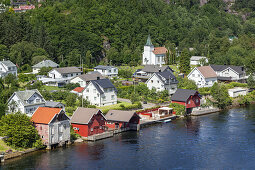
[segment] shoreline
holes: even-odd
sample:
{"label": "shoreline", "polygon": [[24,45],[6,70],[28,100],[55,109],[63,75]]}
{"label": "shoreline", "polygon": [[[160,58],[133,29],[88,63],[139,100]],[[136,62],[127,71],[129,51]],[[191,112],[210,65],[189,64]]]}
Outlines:
{"label": "shoreline", "polygon": [[[33,149],[28,149],[24,151],[19,151],[7,154],[1,155],[4,157],[2,158],[0,154],[0,166],[2,163],[3,165],[5,161],[9,161],[14,159],[16,158],[20,158],[25,155],[28,154],[35,152],[42,151],[47,151],[47,149],[45,148],[39,148],[41,149],[35,148],[31,148]],[[225,109],[219,109],[216,111],[211,112],[207,113],[205,113],[197,115],[192,115],[192,114],[185,116],[178,116],[174,119],[183,119],[188,116],[192,116],[195,117],[207,115],[219,112],[224,110],[228,110],[236,108],[246,107],[250,105],[254,105],[255,103],[255,101],[248,105],[232,105],[228,107]],[[79,138],[74,141],[69,143],[64,146],[60,146],[55,149],[66,147],[73,146],[75,146],[74,145],[86,142],[89,142],[81,138]],[[147,126],[142,126],[145,127]],[[150,125],[152,125],[151,123]],[[50,151],[49,149],[48,151]]]}

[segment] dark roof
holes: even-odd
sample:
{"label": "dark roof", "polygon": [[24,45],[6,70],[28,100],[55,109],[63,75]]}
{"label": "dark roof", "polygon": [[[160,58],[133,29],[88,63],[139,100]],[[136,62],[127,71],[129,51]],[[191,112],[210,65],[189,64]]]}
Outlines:
{"label": "dark roof", "polygon": [[168,66],[161,66],[161,67],[157,65],[145,65],[145,67],[140,71],[149,72],[153,72],[151,73],[158,72],[159,72],[160,69],[162,73],[164,71],[168,68],[171,70],[169,71],[175,72]]}
{"label": "dark roof", "polygon": [[81,73],[82,72],[79,68],[75,67],[64,67],[60,68],[56,68],[53,70],[55,70],[62,74],[71,73]]}
{"label": "dark roof", "polygon": [[94,115],[98,113],[98,112],[102,113],[99,109],[93,108],[84,108],[81,107],[77,108],[75,112],[73,114],[70,121],[72,123],[83,124],[87,124],[91,121],[90,120],[93,116]]}
{"label": "dark roof", "polygon": [[228,68],[230,68],[237,72],[239,74],[245,73],[244,72],[244,67],[243,66],[239,66],[227,65],[210,65],[214,71],[222,71]]}
{"label": "dark roof", "polygon": [[[155,73],[164,84],[167,84],[165,80],[171,80],[176,79],[176,78],[171,71],[167,70],[163,71],[165,72],[159,72]],[[176,82],[177,83],[178,83],[177,79]]]}
{"label": "dark roof", "polygon": [[54,108],[57,107],[58,104],[63,104],[64,106],[64,104],[60,102],[50,101],[46,101],[45,106],[46,107]]}
{"label": "dark roof", "polygon": [[198,92],[196,90],[182,89],[177,89],[177,91],[175,92],[171,98],[172,101],[177,101],[186,102],[187,100],[191,95],[196,95],[194,94]]}
{"label": "dark roof", "polygon": [[114,68],[117,68],[113,66],[109,66],[99,65],[95,67],[94,68],[94,69],[98,69],[107,70]]}
{"label": "dark roof", "polygon": [[77,76],[78,77],[83,80],[86,81],[97,80],[97,77],[101,78],[99,79],[103,79],[106,78],[99,73],[100,72],[92,72],[94,73],[84,74]]}
{"label": "dark roof", "polygon": [[217,77],[218,80],[225,81],[231,81],[231,77]]}
{"label": "dark roof", "polygon": [[114,88],[116,92],[116,88],[115,87],[109,79],[101,79],[97,80],[92,80],[91,82],[96,88],[99,92],[101,95],[103,92],[101,88],[104,88],[102,89],[107,88]]}
{"label": "dark roof", "polygon": [[129,122],[132,117],[136,114],[134,111],[130,111],[114,110],[109,110],[107,114],[105,116],[106,120],[115,121],[125,122]]}

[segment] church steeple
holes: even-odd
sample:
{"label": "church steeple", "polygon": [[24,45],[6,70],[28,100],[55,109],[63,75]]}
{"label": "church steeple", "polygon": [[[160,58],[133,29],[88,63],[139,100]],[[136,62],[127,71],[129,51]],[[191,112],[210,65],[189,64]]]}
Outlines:
{"label": "church steeple", "polygon": [[147,41],[145,46],[153,46],[152,42],[151,41],[150,35],[148,35]]}

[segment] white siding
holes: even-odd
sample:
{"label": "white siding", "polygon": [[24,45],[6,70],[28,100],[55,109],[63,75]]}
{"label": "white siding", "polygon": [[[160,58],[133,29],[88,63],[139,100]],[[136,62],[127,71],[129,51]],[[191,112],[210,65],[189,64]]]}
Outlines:
{"label": "white siding", "polygon": [[73,84],[79,83],[81,87],[86,87],[86,81],[85,81],[78,77],[73,78],[70,82],[71,83],[75,83]]}
{"label": "white siding", "polygon": [[70,141],[70,122],[67,120],[64,121],[56,122],[49,124],[49,145],[55,144],[63,142]]}
{"label": "white siding", "polygon": [[199,72],[197,68],[194,68],[190,74],[188,75],[188,79],[191,80],[195,81],[195,82],[198,87],[198,88],[205,87],[212,87],[215,82],[217,82],[217,78],[216,77],[214,78],[204,78],[202,74]]}

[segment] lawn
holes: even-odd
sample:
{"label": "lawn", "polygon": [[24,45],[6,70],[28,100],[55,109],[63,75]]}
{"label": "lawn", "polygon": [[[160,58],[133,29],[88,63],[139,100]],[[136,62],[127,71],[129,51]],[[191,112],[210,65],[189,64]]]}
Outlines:
{"label": "lawn", "polygon": [[106,113],[110,110],[121,110],[122,107],[119,105],[123,104],[125,107],[132,106],[132,104],[127,102],[119,102],[118,104],[106,106],[98,107],[96,108],[100,109],[103,113]]}
{"label": "lawn", "polygon": [[12,149],[13,150],[11,147],[7,146],[3,140],[0,140],[0,152],[5,152],[7,150]]}
{"label": "lawn", "polygon": [[130,70],[133,74],[137,69],[141,69],[145,67],[143,66],[135,66],[137,67],[133,66],[119,66],[118,69]]}
{"label": "lawn", "polygon": [[48,91],[52,91],[55,90],[60,91],[58,90],[62,90],[65,88],[60,88],[56,86],[49,86],[43,85],[43,88]]}

